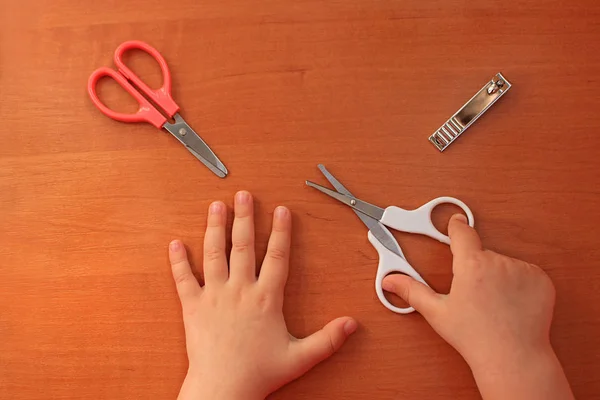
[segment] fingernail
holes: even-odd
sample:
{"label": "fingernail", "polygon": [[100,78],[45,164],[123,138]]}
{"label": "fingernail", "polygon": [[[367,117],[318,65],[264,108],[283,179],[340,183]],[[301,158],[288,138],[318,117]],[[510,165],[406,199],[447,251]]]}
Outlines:
{"label": "fingernail", "polygon": [[384,280],[382,283],[382,288],[386,291],[390,292],[394,292],[395,290],[395,285],[391,282],[388,280]]}
{"label": "fingernail", "polygon": [[278,206],[275,210],[275,217],[280,218],[284,218],[288,215],[289,211],[286,207],[282,206]]}
{"label": "fingernail", "polygon": [[245,191],[240,191],[236,193],[235,201],[239,204],[245,204],[249,203],[250,199],[250,195],[249,192]]}
{"label": "fingernail", "polygon": [[220,202],[214,202],[210,205],[209,210],[210,214],[219,214],[221,211],[222,207],[222,203]]}
{"label": "fingernail", "polygon": [[174,251],[178,251],[181,247],[181,245],[180,241],[176,240],[173,240],[169,245],[170,250]]}
{"label": "fingernail", "polygon": [[344,325],[344,331],[346,335],[350,335],[356,331],[357,327],[357,322],[354,320],[348,320]]}
{"label": "fingernail", "polygon": [[468,221],[466,216],[462,214],[455,214],[454,217],[454,219],[464,223],[466,224]]}

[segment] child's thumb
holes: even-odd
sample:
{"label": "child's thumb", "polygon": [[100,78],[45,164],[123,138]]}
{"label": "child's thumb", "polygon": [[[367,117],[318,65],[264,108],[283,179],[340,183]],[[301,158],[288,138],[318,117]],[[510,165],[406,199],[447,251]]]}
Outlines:
{"label": "child's thumb", "polygon": [[297,340],[293,343],[293,356],[295,368],[295,377],[304,373],[320,362],[330,357],[343,345],[346,340],[357,328],[357,323],[353,318],[347,317],[341,317],[329,322],[322,329],[303,339]]}
{"label": "child's thumb", "polygon": [[400,274],[387,275],[382,282],[382,286],[385,291],[391,292],[397,295],[407,302],[413,308],[420,313],[427,319],[433,316],[440,306],[442,296],[426,285],[408,276]]}

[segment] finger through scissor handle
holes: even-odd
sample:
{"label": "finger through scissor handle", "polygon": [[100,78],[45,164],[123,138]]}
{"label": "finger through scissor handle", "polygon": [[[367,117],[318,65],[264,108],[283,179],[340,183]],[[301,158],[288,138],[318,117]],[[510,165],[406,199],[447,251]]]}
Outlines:
{"label": "finger through scissor handle", "polygon": [[381,220],[383,224],[396,230],[404,232],[422,234],[428,236],[446,244],[450,244],[450,238],[446,235],[442,233],[434,226],[431,216],[434,208],[441,204],[447,203],[455,205],[462,209],[466,215],[470,226],[474,227],[474,217],[472,212],[466,204],[460,200],[452,197],[441,197],[434,199],[415,210],[406,210],[398,207],[392,206],[386,208]]}
{"label": "finger through scissor handle", "polygon": [[[165,59],[157,50],[145,42],[136,40],[127,41],[118,46],[114,55],[114,61],[120,73],[122,74],[163,110],[169,117],[173,117],[178,112],[179,107],[172,98],[171,91],[171,74]],[[147,86],[130,68],[126,66],[123,60],[123,56],[127,51],[137,49],[145,52],[155,59],[158,63],[161,69],[163,77],[163,85],[158,89],[153,89]]]}
{"label": "finger through scissor handle", "polygon": [[407,275],[426,285],[428,285],[416,270],[403,258],[392,252],[388,249],[369,231],[368,238],[377,251],[379,256],[379,262],[375,282],[376,293],[382,305],[394,313],[403,314],[407,314],[416,311],[413,307],[400,308],[394,305],[386,298],[382,287],[382,283],[385,277],[393,273],[399,273]]}
{"label": "finger through scissor handle", "polygon": [[431,216],[433,211],[438,205],[445,204],[452,204],[458,206],[466,215],[470,226],[474,227],[474,217],[472,212],[466,204],[460,200],[452,197],[439,197],[432,200],[413,212],[421,217],[418,219],[423,221],[423,232],[414,232],[424,234],[440,241],[446,244],[450,245],[450,238],[438,230],[433,223]]}

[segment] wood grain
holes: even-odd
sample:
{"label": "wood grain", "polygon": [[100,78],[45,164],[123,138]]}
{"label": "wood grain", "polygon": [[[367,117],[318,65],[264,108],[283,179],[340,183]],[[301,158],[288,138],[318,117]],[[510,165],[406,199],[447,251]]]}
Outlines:
{"label": "wood grain", "polygon": [[[592,0],[514,0],[479,2],[455,0],[358,1],[148,0],[85,2],[72,0],[22,1],[0,3],[0,323],[0,395],[1,399],[174,399],[186,370],[184,339],[178,302],[167,265],[166,245],[174,236],[184,239],[198,265],[207,206],[217,198],[231,204],[234,191],[248,188],[256,197],[258,257],[264,256],[272,209],[285,203],[294,213],[293,258],[285,309],[290,331],[299,336],[311,333],[333,317],[350,314],[360,321],[360,330],[336,356],[273,395],[272,399],[477,399],[478,393],[465,362],[431,330],[419,315],[395,316],[378,304],[373,287],[377,255],[367,241],[364,227],[349,210],[302,184],[306,178],[324,182],[315,165],[321,161],[358,196],[383,206],[393,204],[411,208],[443,194],[462,198],[476,213],[477,227],[487,247],[540,264],[554,280],[558,294],[552,339],[578,399],[599,398],[600,386],[600,253],[598,241],[600,179],[597,137],[600,126],[600,54],[598,50],[600,3]],[[128,39],[143,39],[159,49],[169,62],[174,80],[174,95],[187,121],[204,137],[232,172],[226,180],[218,180],[173,139],[145,124],[127,125],[107,119],[92,106],[85,91],[88,74],[101,65],[111,66],[115,46]],[[426,138],[499,70],[515,87],[443,155]],[[397,235],[409,260],[438,291],[448,291],[451,279],[449,248],[425,238]],[[102,83],[102,96],[109,104],[126,110],[133,105],[113,85]],[[130,62],[144,78],[158,85],[157,67],[135,54]]]}

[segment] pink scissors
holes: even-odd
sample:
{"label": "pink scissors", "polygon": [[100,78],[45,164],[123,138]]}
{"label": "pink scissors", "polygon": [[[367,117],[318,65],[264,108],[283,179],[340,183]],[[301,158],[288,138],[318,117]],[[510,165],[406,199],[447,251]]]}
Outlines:
{"label": "pink scissors", "polygon": [[[94,105],[107,116],[115,120],[128,123],[137,122],[147,122],[160,129],[164,128],[185,146],[194,156],[219,177],[223,178],[228,174],[228,170],[211,149],[184,120],[178,113],[179,107],[172,98],[171,91],[171,75],[167,64],[163,56],[155,49],[146,43],[134,40],[122,43],[115,51],[114,58],[118,71],[105,67],[99,68],[92,73],[88,82],[88,92]],[[123,63],[123,54],[130,49],[139,49],[149,54],[159,63],[163,77],[163,83],[161,88],[154,90],[149,87]],[[98,80],[103,77],[111,77],[139,103],[139,108],[136,113],[128,114],[114,111],[107,107],[99,98],[96,92],[96,87]],[[174,123],[170,123],[165,115],[174,119]]]}

